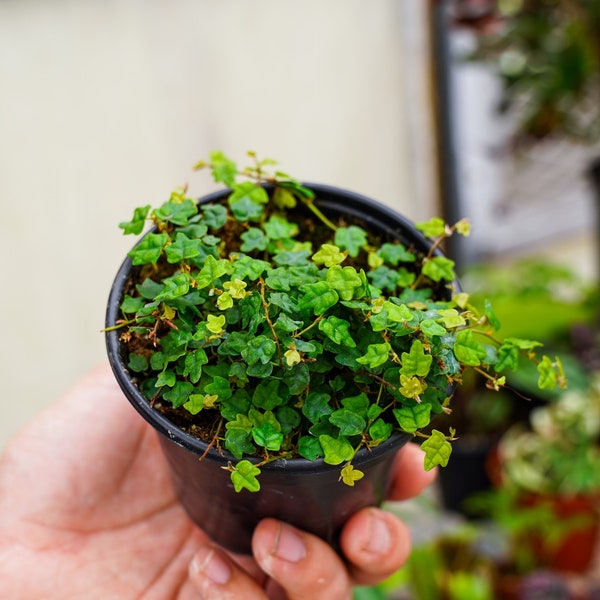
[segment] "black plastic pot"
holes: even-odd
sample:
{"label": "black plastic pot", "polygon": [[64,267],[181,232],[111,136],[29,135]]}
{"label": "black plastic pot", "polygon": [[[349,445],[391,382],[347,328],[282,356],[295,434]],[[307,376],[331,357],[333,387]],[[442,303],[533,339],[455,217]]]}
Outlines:
{"label": "black plastic pot", "polygon": [[[279,460],[261,467],[261,490],[255,493],[234,491],[228,472],[219,468],[237,460],[226,452],[222,455],[214,448],[207,449],[207,443],[181,430],[151,407],[136,385],[135,375],[128,372],[119,343],[119,331],[113,330],[106,333],[108,357],[118,382],[126,396],[142,417],[152,425],[160,435],[161,445],[171,469],[173,482],[180,501],[192,520],[217,542],[229,550],[238,553],[250,553],[252,532],[259,521],[266,517],[278,518],[318,535],[335,547],[342,527],[350,516],[365,506],[379,505],[385,497],[389,471],[396,453],[412,437],[407,434],[395,434],[386,442],[370,451],[363,448],[352,462],[366,475],[352,487],[339,482],[340,467],[325,464],[322,460],[314,462],[303,459]],[[332,218],[343,216],[350,222],[360,222],[363,227],[387,239],[396,239],[425,251],[432,245],[408,220],[386,207],[364,196],[329,186],[307,184],[316,194],[316,203],[325,214]],[[106,321],[107,328],[113,326],[120,317],[119,308],[131,272],[131,260],[126,259],[119,270],[110,293]],[[227,189],[199,199],[201,203],[222,201],[228,194]]]}

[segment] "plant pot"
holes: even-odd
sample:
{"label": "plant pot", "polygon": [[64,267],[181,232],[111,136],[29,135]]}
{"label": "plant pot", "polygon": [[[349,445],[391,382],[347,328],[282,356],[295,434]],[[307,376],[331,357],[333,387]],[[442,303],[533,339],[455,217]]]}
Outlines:
{"label": "plant pot", "polygon": [[[153,409],[137,387],[135,374],[129,372],[121,352],[118,330],[113,330],[106,333],[108,357],[118,382],[127,398],[144,419],[153,426],[160,435],[161,445],[170,467],[175,488],[180,501],[192,520],[216,541],[229,550],[238,553],[250,553],[252,532],[259,521],[266,517],[281,519],[319,536],[336,548],[339,533],[347,519],[362,507],[380,504],[385,497],[389,471],[396,453],[412,436],[396,433],[386,442],[371,450],[361,449],[352,463],[366,475],[352,487],[339,482],[340,467],[302,459],[278,460],[261,467],[261,491],[253,493],[245,491],[235,492],[228,472],[222,468],[235,461],[234,457],[181,430],[160,413]],[[366,229],[385,239],[398,240],[425,252],[432,244],[410,222],[390,209],[363,196],[328,186],[307,184],[317,195],[315,203],[330,218],[344,217],[346,221],[359,223]],[[129,258],[124,261],[114,281],[108,303],[106,325],[111,328],[120,317],[118,310],[131,274],[131,262]],[[224,190],[201,198],[199,204],[223,201],[230,192]]]}
{"label": "plant pot", "polygon": [[532,495],[523,500],[524,505],[530,507],[546,504],[550,506],[557,522],[567,524],[572,519],[572,524],[558,542],[554,544],[548,543],[546,537],[541,535],[532,535],[521,542],[529,544],[538,558],[540,564],[555,571],[577,573],[583,573],[589,570],[593,563],[600,540],[600,497],[596,495],[579,495],[566,497],[558,496],[536,496]]}

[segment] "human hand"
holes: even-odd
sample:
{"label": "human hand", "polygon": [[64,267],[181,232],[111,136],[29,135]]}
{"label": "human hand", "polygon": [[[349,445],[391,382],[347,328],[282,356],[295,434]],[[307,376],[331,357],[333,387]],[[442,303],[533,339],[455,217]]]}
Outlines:
{"label": "human hand", "polygon": [[[6,600],[50,599],[158,599],[241,598],[248,600],[272,598],[351,599],[353,585],[375,584],[398,569],[407,558],[411,542],[405,525],[392,514],[377,508],[366,508],[348,520],[340,540],[346,563],[321,539],[270,518],[260,523],[253,536],[253,558],[232,556],[214,545],[189,519],[175,497],[155,432],[143,421],[124,398],[106,364],[79,382],[64,398],[48,408],[8,445],[0,462],[0,582]],[[395,463],[390,498],[400,500],[417,495],[432,479],[432,474],[423,472],[421,451],[411,443],[400,451]]]}

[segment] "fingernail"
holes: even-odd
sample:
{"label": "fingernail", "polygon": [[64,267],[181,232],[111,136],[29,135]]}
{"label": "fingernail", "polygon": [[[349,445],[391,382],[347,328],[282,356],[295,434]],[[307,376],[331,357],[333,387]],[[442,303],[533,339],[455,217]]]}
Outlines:
{"label": "fingernail", "polygon": [[306,549],[302,538],[298,535],[294,529],[289,526],[280,523],[272,553],[275,556],[289,562],[296,563],[303,559],[306,555]]}
{"label": "fingernail", "polygon": [[206,552],[204,556],[200,553],[193,559],[192,568],[198,573],[204,575],[213,582],[217,584],[222,585],[228,582],[232,574],[230,566],[214,548],[210,548]]}
{"label": "fingernail", "polygon": [[392,541],[390,531],[388,526],[384,519],[377,515],[376,513],[370,512],[370,516],[367,537],[363,546],[363,550],[370,553],[381,554],[387,553],[391,549]]}

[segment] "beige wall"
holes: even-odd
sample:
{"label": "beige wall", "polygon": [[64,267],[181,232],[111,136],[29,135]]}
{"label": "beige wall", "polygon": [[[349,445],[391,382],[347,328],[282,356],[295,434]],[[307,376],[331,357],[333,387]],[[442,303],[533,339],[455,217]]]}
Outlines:
{"label": "beige wall", "polygon": [[[192,164],[212,149],[221,149],[240,159],[247,148],[277,158],[287,170],[304,179],[341,185],[376,197],[418,220],[433,213],[428,99],[425,84],[421,3],[413,0],[340,0],[291,2],[286,0],[104,0],[16,0],[0,3],[0,247],[3,270],[0,298],[2,320],[0,448],[14,431],[94,364],[104,359],[103,314],[110,282],[131,240],[121,236],[117,226],[138,204],[161,201],[175,185],[186,182]],[[208,179],[197,175],[190,181],[195,194],[213,189]]]}

